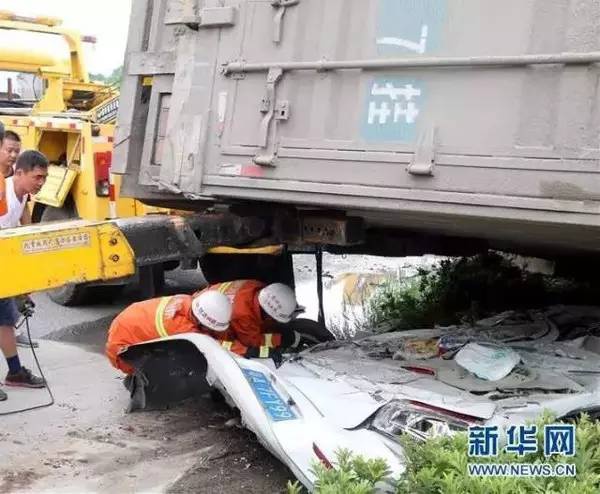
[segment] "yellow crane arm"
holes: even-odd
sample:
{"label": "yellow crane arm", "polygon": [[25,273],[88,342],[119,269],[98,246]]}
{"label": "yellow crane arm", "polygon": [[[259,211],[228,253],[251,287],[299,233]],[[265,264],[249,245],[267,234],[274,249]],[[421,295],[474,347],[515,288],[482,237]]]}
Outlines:
{"label": "yellow crane arm", "polygon": [[45,17],[26,17],[0,10],[0,29],[57,35],[65,39],[69,48],[70,60],[58,60],[50,55],[5,47],[0,47],[0,70],[35,73],[41,76],[45,82],[45,88],[43,95],[35,105],[33,112],[39,114],[56,114],[71,109],[91,113],[93,119],[94,109],[117,99],[119,94],[112,87],[98,83],[91,83],[85,65],[82,43],[87,42],[96,43],[95,37],[83,36],[78,31],[61,28],[61,19]]}
{"label": "yellow crane arm", "polygon": [[83,37],[78,32],[60,27],[61,22],[59,19],[44,17],[26,17],[20,16],[8,11],[0,11],[0,29],[32,32],[62,36],[68,44],[70,55],[70,71],[71,79],[78,82],[87,83],[89,82],[88,72],[85,66],[82,43],[84,41],[93,41],[92,37]]}
{"label": "yellow crane arm", "polygon": [[68,64],[62,63],[50,54],[39,52],[35,52],[28,50],[16,49],[4,46],[0,46],[0,70],[27,73],[61,75],[66,78],[70,76],[70,71]]}

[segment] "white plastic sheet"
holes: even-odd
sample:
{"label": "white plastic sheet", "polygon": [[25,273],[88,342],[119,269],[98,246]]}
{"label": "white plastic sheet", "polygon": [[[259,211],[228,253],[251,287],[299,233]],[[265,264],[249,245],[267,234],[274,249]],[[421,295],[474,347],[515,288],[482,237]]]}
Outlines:
{"label": "white plastic sheet", "polygon": [[456,363],[478,377],[490,381],[497,381],[509,375],[516,365],[520,362],[521,358],[519,354],[511,348],[490,344],[469,343],[462,348],[455,356]]}

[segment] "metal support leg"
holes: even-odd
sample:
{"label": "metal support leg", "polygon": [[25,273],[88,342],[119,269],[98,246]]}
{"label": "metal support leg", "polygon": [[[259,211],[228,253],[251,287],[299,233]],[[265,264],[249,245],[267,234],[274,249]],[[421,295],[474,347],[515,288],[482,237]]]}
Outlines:
{"label": "metal support leg", "polygon": [[317,289],[319,309],[318,312],[318,322],[323,325],[325,325],[325,320],[323,300],[323,267],[322,263],[323,257],[323,253],[322,246],[319,245],[316,250],[315,255],[316,259],[317,281]]}
{"label": "metal support leg", "polygon": [[153,270],[153,266],[139,266],[139,294],[142,299],[149,299],[154,298],[157,294]]}

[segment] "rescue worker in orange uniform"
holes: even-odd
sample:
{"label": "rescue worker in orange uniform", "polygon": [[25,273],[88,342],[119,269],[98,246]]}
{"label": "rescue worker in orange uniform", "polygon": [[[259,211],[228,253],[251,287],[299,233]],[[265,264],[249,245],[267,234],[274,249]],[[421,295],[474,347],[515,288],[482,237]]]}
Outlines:
{"label": "rescue worker in orange uniform", "polygon": [[208,335],[221,341],[232,336],[227,330],[230,323],[232,308],[230,301],[226,296],[218,292],[213,291],[199,294],[198,296],[180,295],[152,299],[136,303],[128,307],[115,318],[110,326],[106,348],[106,354],[113,366],[128,374],[132,375],[135,370],[120,359],[119,355],[132,345],[183,333],[197,332]]}
{"label": "rescue worker in orange uniform", "polygon": [[248,357],[271,358],[278,364],[282,361],[280,348],[294,348],[298,346],[301,340],[301,335],[292,330],[284,330],[280,325],[289,323],[297,312],[299,307],[293,290],[288,285],[277,283],[268,285],[257,280],[238,280],[208,286],[198,294],[213,291],[223,293],[228,297],[232,305],[232,312],[230,326],[230,330],[235,336],[236,343],[232,345],[227,341],[223,341],[222,345],[235,353]]}

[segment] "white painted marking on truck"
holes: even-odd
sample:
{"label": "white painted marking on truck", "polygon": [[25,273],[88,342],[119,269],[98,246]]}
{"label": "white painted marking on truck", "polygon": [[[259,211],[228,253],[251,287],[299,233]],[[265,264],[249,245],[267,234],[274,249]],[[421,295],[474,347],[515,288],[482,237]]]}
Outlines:
{"label": "white painted marking on truck", "polygon": [[377,103],[373,101],[369,103],[368,120],[369,125],[374,124],[376,119],[378,119],[378,123],[382,125],[386,124],[390,115],[392,113],[387,102],[384,102],[377,106]]}
{"label": "white painted marking on truck", "polygon": [[368,113],[368,124],[371,125],[377,123],[381,125],[387,125],[391,116],[393,119],[393,123],[397,123],[404,119],[405,123],[412,124],[416,122],[416,119],[419,114],[419,110],[413,99],[421,95],[421,89],[415,88],[412,84],[408,84],[401,86],[396,86],[389,82],[382,85],[376,83],[372,84],[371,93],[374,96],[383,96],[387,97],[394,102],[392,109],[387,101],[379,102],[373,101],[369,102]]}
{"label": "white painted marking on truck", "polygon": [[203,115],[194,115],[192,122],[192,130],[191,135],[192,139],[187,143],[191,146],[186,149],[189,149],[189,152],[196,152],[196,150],[200,144],[202,137],[204,120]]}
{"label": "white painted marking on truck", "polygon": [[395,46],[405,48],[420,54],[425,54],[427,47],[428,29],[428,25],[422,25],[421,30],[421,37],[419,42],[416,42],[400,38],[394,37],[385,37],[377,39],[376,42],[379,45]]}
{"label": "white painted marking on truck", "polygon": [[385,83],[382,87],[375,83],[372,87],[371,94],[377,96],[386,96],[395,101],[402,97],[408,101],[412,100],[415,97],[421,95],[421,90],[413,87],[412,83],[404,86],[396,87],[391,83]]}
{"label": "white painted marking on truck", "polygon": [[220,175],[231,176],[240,176],[242,172],[242,165],[240,164],[222,164],[219,169],[219,173]]}
{"label": "white painted marking on truck", "polygon": [[228,93],[224,91],[219,93],[218,98],[218,121],[219,123],[223,123],[225,122],[227,106],[227,101]]}
{"label": "white painted marking on truck", "polygon": [[43,252],[64,250],[77,247],[88,246],[90,245],[90,237],[89,233],[85,232],[84,233],[80,233],[56,236],[38,239],[28,240],[23,241],[22,246],[22,252],[25,254],[33,254]]}

